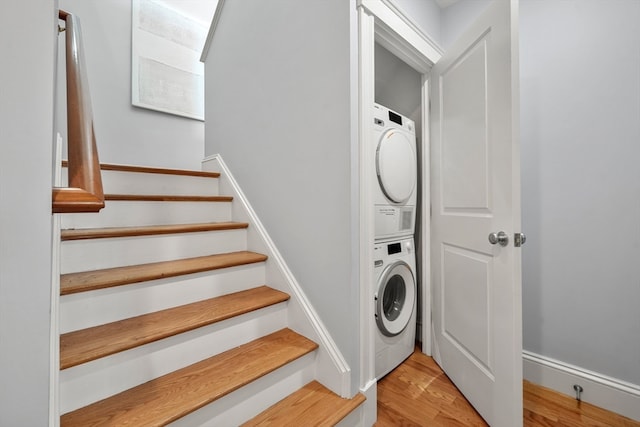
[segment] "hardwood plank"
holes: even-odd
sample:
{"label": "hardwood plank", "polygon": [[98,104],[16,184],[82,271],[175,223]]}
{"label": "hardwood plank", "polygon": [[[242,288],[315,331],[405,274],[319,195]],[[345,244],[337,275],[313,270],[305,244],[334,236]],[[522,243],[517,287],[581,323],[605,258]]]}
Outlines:
{"label": "hardwood plank", "polygon": [[400,412],[382,402],[378,401],[377,412],[377,421],[375,424],[376,427],[420,427],[425,424],[414,422],[408,419]]}
{"label": "hardwood plank", "polygon": [[527,427],[555,427],[559,425],[558,422],[539,414],[530,411],[524,408],[523,415],[523,425]]}
{"label": "hardwood plank", "polygon": [[[165,168],[130,165],[109,164],[101,163],[100,166],[100,170],[119,171],[128,172],[149,173],[173,175],[191,176],[200,177],[218,178],[221,174],[217,172],[198,171],[192,170]],[[68,160],[62,160],[62,167],[68,167]]]}
{"label": "hardwood plank", "polygon": [[216,231],[236,229],[248,228],[248,223],[236,222],[216,222],[214,223],[203,223],[187,224],[165,225],[130,227],[115,227],[84,229],[66,229],[61,231],[61,241],[89,239],[142,236],[197,232]]}
{"label": "hardwood plank", "polygon": [[443,412],[440,412],[433,421],[433,422],[429,424],[430,426],[451,427],[458,427],[481,426],[489,426],[482,420],[466,421],[455,416],[452,416]]}
{"label": "hardwood plank", "polygon": [[[413,355],[378,383],[378,427],[397,426],[487,426],[484,421],[433,360],[416,349]],[[523,385],[523,421],[525,427],[605,427],[640,427],[640,423],[586,403],[577,401],[573,398],[525,381]]]}
{"label": "hardwood plank", "polygon": [[[391,408],[396,415],[401,414],[399,421],[421,425],[428,425],[433,421],[440,411],[437,406],[429,404],[424,392],[436,377],[429,372],[415,369],[412,360],[418,358],[418,353],[414,353],[405,362],[378,382],[378,411]],[[408,380],[415,375],[414,381]]]}
{"label": "hardwood plank", "polygon": [[334,426],[361,404],[365,401],[365,397],[359,393],[351,399],[344,399],[327,389],[315,380],[242,425],[244,427],[273,426],[291,426],[296,425],[308,427],[327,427]]}
{"label": "hardwood plank", "polygon": [[246,251],[235,252],[169,261],[97,270],[84,272],[70,273],[61,275],[61,295],[66,295],[74,293],[88,291],[171,277],[261,262],[267,259],[267,255]]}
{"label": "hardwood plank", "polygon": [[123,194],[104,194],[104,201],[156,201],[179,202],[229,202],[233,200],[233,196],[199,196],[177,195],[145,195]]}
{"label": "hardwood plank", "polygon": [[[445,401],[451,404],[459,395],[459,391],[451,384],[442,371],[428,370],[424,370],[424,365],[418,363],[412,358],[408,358],[399,368],[397,377],[399,381],[407,383],[411,391],[411,395],[415,398],[422,396],[429,398],[434,398],[440,401]],[[439,384],[438,388],[430,386],[434,383]]]}
{"label": "hardwood plank", "polygon": [[65,369],[103,357],[221,321],[288,300],[290,295],[264,286],[255,288],[168,309],[64,334],[60,338],[60,369]]}
{"label": "hardwood plank", "polygon": [[535,413],[546,416],[551,410],[559,425],[571,427],[576,425],[585,426],[609,426],[632,427],[640,427],[640,422],[635,421],[590,404],[586,402],[579,402],[573,397],[559,393],[555,391],[532,383],[525,380],[523,384],[524,396],[524,407],[531,413]]}
{"label": "hardwood plank", "polygon": [[[402,421],[412,422],[421,425],[447,425],[486,426],[486,424],[434,362],[420,353],[415,353],[379,383],[378,394],[378,401],[388,408],[394,408],[396,413],[403,413]],[[386,417],[383,412],[382,418]]]}
{"label": "hardwood plank", "polygon": [[133,426],[140,427],[165,425],[182,417],[287,364],[317,349],[317,344],[287,328],[161,377],[75,411],[65,414],[61,418],[61,427],[76,426],[87,427],[98,426]]}
{"label": "hardwood plank", "polygon": [[552,422],[558,422],[559,416],[558,412],[556,408],[550,405],[545,405],[544,402],[534,396],[530,396],[525,392],[523,396],[523,408],[531,413],[541,417]]}

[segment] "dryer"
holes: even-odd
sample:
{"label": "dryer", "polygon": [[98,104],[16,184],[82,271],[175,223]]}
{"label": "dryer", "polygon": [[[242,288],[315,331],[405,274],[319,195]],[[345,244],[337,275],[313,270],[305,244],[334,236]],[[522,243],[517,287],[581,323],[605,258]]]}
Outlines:
{"label": "dryer", "polygon": [[416,262],[413,238],[374,244],[374,275],[376,279],[373,292],[374,296],[376,331],[375,350],[375,375],[378,380],[395,368],[411,355],[415,346],[417,299]]}
{"label": "dryer", "polygon": [[412,236],[415,230],[415,226],[417,191],[417,149],[416,144],[415,125],[413,121],[379,104],[374,104],[374,117],[373,138],[375,157],[374,197],[375,205],[375,240],[386,240]]}

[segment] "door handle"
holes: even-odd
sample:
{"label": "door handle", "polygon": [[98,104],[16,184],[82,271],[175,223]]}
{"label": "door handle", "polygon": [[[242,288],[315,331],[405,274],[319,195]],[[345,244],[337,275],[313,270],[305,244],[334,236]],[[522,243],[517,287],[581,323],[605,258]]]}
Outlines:
{"label": "door handle", "polygon": [[488,238],[489,242],[493,245],[498,244],[503,247],[508,245],[509,241],[509,238],[507,234],[503,231],[498,231],[500,232],[494,232],[489,234]]}
{"label": "door handle", "polygon": [[516,247],[520,247],[524,245],[526,241],[526,235],[523,233],[515,233],[514,236],[514,246]]}

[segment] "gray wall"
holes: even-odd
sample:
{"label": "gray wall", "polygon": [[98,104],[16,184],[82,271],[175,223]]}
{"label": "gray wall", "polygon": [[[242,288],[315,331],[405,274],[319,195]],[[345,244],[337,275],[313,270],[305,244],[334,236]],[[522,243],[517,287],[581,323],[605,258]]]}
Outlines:
{"label": "gray wall", "polygon": [[462,33],[475,19],[491,2],[491,0],[462,0],[442,10],[441,15],[441,46],[446,50]]}
{"label": "gray wall", "polygon": [[521,61],[523,228],[530,238],[523,250],[524,345],[527,350],[640,385],[640,194],[640,28],[640,3],[636,0],[593,0],[537,1],[525,0],[521,6]]}
{"label": "gray wall", "polygon": [[[60,7],[79,16],[82,25],[97,139],[101,162],[199,169],[203,154],[204,126],[203,122],[131,106],[131,0],[60,0]],[[61,88],[58,106],[59,113],[58,128],[66,136],[66,107],[64,103],[65,91],[61,72],[57,83]]]}
{"label": "gray wall", "polygon": [[[526,350],[632,383],[640,385],[640,262],[640,170],[638,163],[640,151],[640,3],[636,0],[521,0],[520,15],[521,118],[523,229],[529,238],[523,249],[523,337]],[[482,9],[486,0],[464,0],[443,11],[443,45],[448,46]]]}
{"label": "gray wall", "polygon": [[375,44],[375,100],[376,102],[412,119],[416,124],[416,134],[420,136],[421,130],[421,91],[422,85],[421,74],[416,71],[379,44]]}
{"label": "gray wall", "polygon": [[0,71],[0,237],[0,384],[0,426],[47,426],[49,419],[49,397],[50,337],[49,330],[51,291],[51,197],[54,72],[54,52],[57,28],[56,9],[57,1],[23,0],[3,3],[3,12],[6,17],[0,30],[0,54],[4,60]]}
{"label": "gray wall", "polygon": [[425,34],[426,34],[435,42],[442,45],[441,20],[441,11],[435,0],[392,0],[396,5],[412,19]]}
{"label": "gray wall", "polygon": [[352,216],[357,217],[357,204],[352,206],[352,130],[350,49],[353,2],[342,0],[273,0],[226,1],[206,62],[206,155],[221,154],[351,367],[353,375],[359,373],[358,350],[358,301],[357,254],[352,252],[357,227],[352,225]]}

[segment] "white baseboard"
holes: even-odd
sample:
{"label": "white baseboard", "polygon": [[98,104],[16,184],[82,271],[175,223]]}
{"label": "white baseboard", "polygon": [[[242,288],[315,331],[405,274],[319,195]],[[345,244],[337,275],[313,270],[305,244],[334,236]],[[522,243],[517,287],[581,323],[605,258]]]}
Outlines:
{"label": "white baseboard", "polygon": [[583,401],[632,419],[640,421],[640,386],[619,380],[560,361],[523,350],[523,375],[526,380],[570,396],[576,396],[572,385],[577,384],[584,388],[581,397]]}
{"label": "white baseboard", "polygon": [[374,425],[377,420],[377,381],[374,379],[367,384],[361,388],[360,392],[364,395],[366,399],[362,406],[362,425],[366,427]]}

